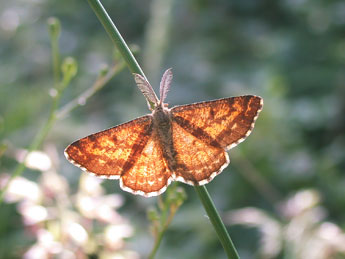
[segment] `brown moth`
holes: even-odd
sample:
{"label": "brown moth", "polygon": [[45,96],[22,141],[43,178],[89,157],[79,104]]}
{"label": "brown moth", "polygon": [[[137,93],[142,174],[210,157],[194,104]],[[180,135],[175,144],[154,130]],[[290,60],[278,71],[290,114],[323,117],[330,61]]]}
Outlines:
{"label": "brown moth", "polygon": [[248,137],[263,106],[263,99],[258,96],[251,95],[232,97],[210,101],[196,103],[168,108],[164,102],[172,80],[172,72],[169,68],[163,75],[160,85],[160,101],[157,97],[148,81],[139,74],[134,74],[136,83],[144,95],[154,106],[152,113],[103,131],[91,135],[76,141],[66,148],[65,155],[70,162],[83,170],[99,177],[111,179],[119,179],[121,188],[126,191],[147,197],[159,195],[164,192],[169,184],[173,181],[178,181],[193,185],[203,185],[208,183],[226,167],[230,161],[226,151],[234,147]]}

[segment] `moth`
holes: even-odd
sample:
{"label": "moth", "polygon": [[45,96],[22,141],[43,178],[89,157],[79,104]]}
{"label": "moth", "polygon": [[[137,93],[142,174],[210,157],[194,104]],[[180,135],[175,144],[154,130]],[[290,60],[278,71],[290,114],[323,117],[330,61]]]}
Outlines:
{"label": "moth", "polygon": [[110,179],[119,179],[121,188],[126,191],[148,197],[155,196],[163,193],[172,181],[179,181],[191,185],[203,185],[209,183],[216,175],[220,174],[230,161],[226,151],[234,147],[248,137],[252,131],[255,122],[263,106],[263,100],[260,96],[246,95],[184,105],[169,108],[164,102],[171,84],[173,75],[172,70],[168,69],[164,73],[160,83],[160,100],[156,95],[150,83],[142,76],[134,73],[135,82],[148,101],[153,104],[152,113],[100,132],[89,135],[70,144],[65,150],[65,156],[70,162],[83,170],[99,177]]}

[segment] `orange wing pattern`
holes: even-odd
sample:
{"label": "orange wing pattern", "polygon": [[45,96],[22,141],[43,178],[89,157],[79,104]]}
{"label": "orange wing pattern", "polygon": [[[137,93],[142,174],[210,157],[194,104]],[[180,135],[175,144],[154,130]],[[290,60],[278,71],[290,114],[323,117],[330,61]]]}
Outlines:
{"label": "orange wing pattern", "polygon": [[161,146],[155,132],[153,132],[152,137],[148,140],[146,145],[142,151],[140,156],[138,156],[136,162],[131,169],[127,171],[121,176],[120,181],[120,185],[123,189],[131,192],[135,194],[140,194],[149,197],[158,195],[166,190],[172,179],[172,172],[168,168],[166,160],[163,157]]}
{"label": "orange wing pattern", "polygon": [[209,182],[226,167],[229,163],[228,155],[223,148],[217,147],[206,143],[201,139],[191,134],[177,123],[173,121],[172,126],[174,149],[176,153],[174,171],[176,180],[193,185],[202,185]]}
{"label": "orange wing pattern", "polygon": [[[68,160],[83,170],[104,178],[120,179],[121,188],[132,193],[149,197],[157,195],[165,191],[172,180],[180,181],[193,185],[202,185],[209,182],[229,164],[229,159],[225,149],[230,149],[245,139],[250,133],[254,126],[255,121],[262,108],[263,103],[261,98],[256,96],[241,96],[212,101],[180,106],[171,109],[171,118],[172,146],[167,145],[168,141],[157,135],[159,131],[154,125],[152,115],[144,116],[118,126],[91,135],[75,142],[66,148],[65,153]],[[172,156],[167,156],[167,152],[171,152]]]}
{"label": "orange wing pattern", "polygon": [[66,148],[65,153],[66,156],[69,161],[83,170],[94,174],[101,177],[107,178],[118,179],[125,172],[131,169],[134,165],[137,158],[145,147],[146,144],[151,137],[152,129],[152,116],[147,115],[112,128],[91,135],[81,139],[73,143]]}
{"label": "orange wing pattern", "polygon": [[256,96],[241,96],[175,107],[171,109],[172,115],[173,139],[174,147],[176,154],[176,167],[175,171],[177,180],[193,185],[201,185],[209,182],[229,164],[229,159],[225,149],[229,149],[235,146],[244,140],[251,132],[254,126],[255,121],[262,108],[263,103],[261,98]]}
{"label": "orange wing pattern", "polygon": [[244,96],[234,97],[186,105],[174,107],[171,111],[173,116],[173,121],[180,125],[184,129],[197,138],[210,145],[216,147],[220,147],[228,149],[232,148],[244,140],[252,131],[256,119],[263,106],[263,102],[261,97],[248,95]]}

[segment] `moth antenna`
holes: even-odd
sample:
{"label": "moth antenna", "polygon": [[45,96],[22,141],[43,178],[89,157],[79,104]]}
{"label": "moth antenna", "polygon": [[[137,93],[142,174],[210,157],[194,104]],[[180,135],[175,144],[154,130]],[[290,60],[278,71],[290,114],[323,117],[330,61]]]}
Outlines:
{"label": "moth antenna", "polygon": [[163,75],[160,84],[160,105],[162,105],[164,101],[167,96],[167,94],[171,85],[172,79],[173,77],[172,68],[170,68],[166,70]]}
{"label": "moth antenna", "polygon": [[[140,90],[148,101],[152,103],[156,106],[159,104],[159,101],[152,87],[148,81],[144,77],[139,74],[134,74],[134,78],[137,85]],[[150,104],[149,107],[150,109]]]}

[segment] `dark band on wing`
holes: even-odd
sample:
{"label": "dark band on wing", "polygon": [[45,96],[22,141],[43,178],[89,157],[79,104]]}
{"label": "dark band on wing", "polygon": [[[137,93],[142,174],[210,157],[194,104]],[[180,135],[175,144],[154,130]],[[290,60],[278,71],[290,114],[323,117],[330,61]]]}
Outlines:
{"label": "dark band on wing", "polygon": [[175,122],[185,130],[195,137],[212,146],[217,147],[221,147],[219,143],[201,128],[199,127],[193,126],[193,125],[189,123],[189,121],[179,116],[174,116],[173,119]]}
{"label": "dark band on wing", "polygon": [[[238,116],[236,116],[234,120],[229,123],[228,127],[219,133],[215,140],[221,143],[224,138],[228,135],[232,135],[232,139],[231,143],[225,143],[228,145],[246,136],[247,132],[252,130],[252,124],[254,120],[262,106],[260,101],[262,100],[258,97],[254,96],[244,96],[242,100],[242,107],[247,107],[242,110]],[[231,107],[233,104],[233,100],[229,100],[229,106]],[[231,130],[234,124],[237,124],[238,128]]]}
{"label": "dark band on wing", "polygon": [[150,123],[150,124],[146,126],[144,130],[138,135],[137,139],[131,149],[131,152],[123,166],[121,174],[122,175],[124,174],[132,168],[138,159],[146,145],[148,141],[151,136],[153,127],[153,123]]}

